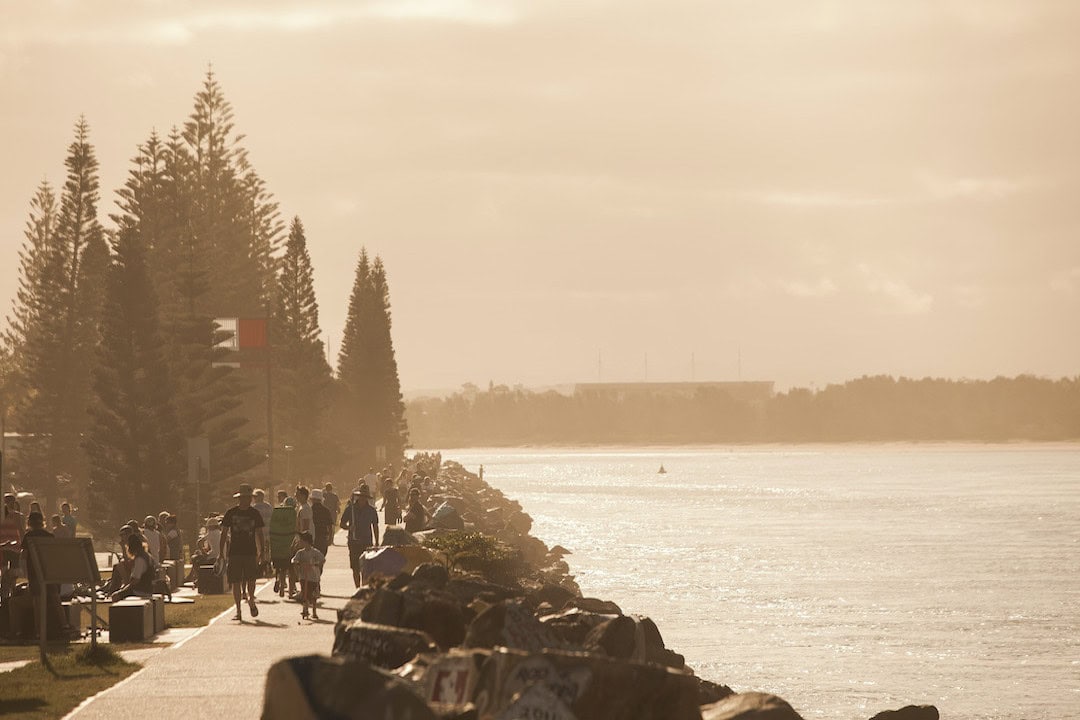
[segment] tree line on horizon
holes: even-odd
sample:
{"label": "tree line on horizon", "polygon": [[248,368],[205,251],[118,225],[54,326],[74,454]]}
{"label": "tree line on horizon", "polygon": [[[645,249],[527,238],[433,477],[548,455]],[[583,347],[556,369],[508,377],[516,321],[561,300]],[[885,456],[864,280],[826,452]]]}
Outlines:
{"label": "tree line on horizon", "polygon": [[471,385],[448,397],[410,400],[405,407],[413,443],[418,447],[506,446],[540,444],[679,444],[805,442],[957,441],[961,442],[1064,441],[1080,439],[1080,377],[1055,380],[1023,375],[985,381],[895,378],[888,376],[864,377],[818,390],[795,388],[757,402],[737,399],[720,388],[701,387],[691,396],[656,393],[626,394],[621,397],[592,393],[535,392],[493,384],[484,392]]}
{"label": "tree line on horizon", "polygon": [[[98,165],[85,118],[79,118],[65,159],[66,179],[59,192],[43,181],[33,196],[19,260],[19,284],[0,344],[0,413],[6,431],[17,433],[17,452],[5,460],[3,484],[33,491],[52,508],[61,497],[79,503],[92,523],[115,525],[164,508],[178,510],[194,523],[195,497],[202,492],[201,508],[221,507],[240,480],[272,486],[287,481],[353,477],[380,457],[400,458],[409,439],[391,334],[389,287],[384,263],[360,247],[344,338],[333,372],[323,343],[304,226],[297,216],[285,227],[277,203],[253,167],[233,125],[232,109],[212,71],[208,71],[187,120],[163,137],[155,131],[137,149],[107,230],[100,219]],[[209,472],[196,489],[188,481],[188,440],[192,437],[209,439]],[[262,332],[252,349],[233,350],[241,330],[223,327],[218,318],[253,319]]]}

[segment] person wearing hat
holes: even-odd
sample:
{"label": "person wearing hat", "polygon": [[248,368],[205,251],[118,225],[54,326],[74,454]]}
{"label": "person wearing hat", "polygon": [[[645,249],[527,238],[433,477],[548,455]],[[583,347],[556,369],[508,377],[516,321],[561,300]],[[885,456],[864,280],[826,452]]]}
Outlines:
{"label": "person wearing hat", "polygon": [[360,587],[362,583],[361,572],[361,555],[368,548],[379,543],[378,515],[375,509],[370,503],[371,494],[366,484],[361,484],[352,494],[352,499],[342,513],[340,528],[348,530],[348,549],[355,587]]}
{"label": "person wearing hat", "polygon": [[252,506],[253,493],[251,486],[245,483],[240,485],[234,496],[238,503],[228,510],[221,522],[222,530],[222,542],[227,549],[228,566],[227,577],[232,586],[236,612],[235,619],[242,620],[241,603],[241,589],[246,590],[251,617],[257,617],[259,613],[255,600],[255,585],[259,575],[259,567],[265,554],[264,536],[261,530],[264,524],[260,512]]}

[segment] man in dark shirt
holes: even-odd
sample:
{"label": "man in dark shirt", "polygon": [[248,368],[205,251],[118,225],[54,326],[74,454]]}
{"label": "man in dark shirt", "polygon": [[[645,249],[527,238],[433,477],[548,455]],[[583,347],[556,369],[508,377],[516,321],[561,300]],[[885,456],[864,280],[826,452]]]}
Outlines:
{"label": "man in dark shirt", "polygon": [[258,609],[255,600],[255,586],[259,571],[259,567],[265,555],[264,539],[261,530],[264,524],[261,513],[252,506],[252,487],[247,484],[241,484],[233,497],[237,499],[237,505],[229,509],[222,520],[222,542],[228,545],[228,579],[232,586],[236,610],[235,619],[242,620],[241,605],[241,594],[242,586],[246,586],[250,612],[253,618],[258,616]]}
{"label": "man in dark shirt", "polygon": [[334,531],[334,517],[330,509],[325,506],[322,491],[316,489],[311,491],[311,502],[313,531],[313,545],[325,557],[327,553],[331,537]]}
{"label": "man in dark shirt", "polygon": [[370,503],[370,492],[366,484],[362,484],[352,494],[352,500],[342,512],[340,527],[348,530],[348,547],[351,567],[356,588],[361,586],[362,553],[369,547],[379,543],[378,516],[375,509]]}
{"label": "man in dark shirt", "polygon": [[[330,510],[332,517],[332,525],[336,527],[341,508],[340,505],[340,500],[338,496],[333,490],[333,484],[328,482],[325,485],[323,493],[323,504]],[[331,532],[330,545],[334,545],[333,536]]]}
{"label": "man in dark shirt", "polygon": [[51,538],[55,535],[44,528],[44,519],[42,513],[32,512],[27,517],[28,530],[23,537],[20,548],[27,571],[27,576],[31,592],[37,597],[40,590],[35,566],[29,555],[28,543],[37,537],[46,537]]}

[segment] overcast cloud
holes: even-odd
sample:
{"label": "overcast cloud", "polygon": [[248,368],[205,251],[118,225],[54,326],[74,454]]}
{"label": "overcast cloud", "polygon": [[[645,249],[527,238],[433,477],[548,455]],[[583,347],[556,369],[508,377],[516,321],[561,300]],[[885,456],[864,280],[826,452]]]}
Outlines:
{"label": "overcast cloud", "polygon": [[697,379],[727,379],[742,378],[817,385],[870,373],[988,378],[998,374],[1076,375],[1080,366],[1080,94],[1080,4],[1073,2],[728,0],[525,2],[414,0],[370,2],[52,2],[0,4],[0,132],[5,139],[0,195],[0,298],[9,309],[29,197],[43,176],[59,184],[72,123],[85,112],[101,162],[107,211],[139,141],[184,119],[209,62],[213,63],[255,164],[288,215],[300,214],[308,231],[324,327],[336,349],[359,245],[384,256],[390,276],[398,357],[405,388],[452,388],[465,381],[546,384],[596,380],[600,352],[606,380],[642,379],[646,352],[650,379],[688,379],[694,352]]}

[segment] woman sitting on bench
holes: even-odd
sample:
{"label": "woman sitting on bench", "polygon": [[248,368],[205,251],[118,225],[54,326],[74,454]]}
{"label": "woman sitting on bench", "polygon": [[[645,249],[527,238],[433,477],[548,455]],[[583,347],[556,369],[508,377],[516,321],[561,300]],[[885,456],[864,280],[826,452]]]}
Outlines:
{"label": "woman sitting on bench", "polygon": [[133,534],[127,538],[126,554],[130,556],[132,564],[129,581],[118,590],[112,594],[112,600],[118,600],[134,595],[142,597],[149,597],[153,594],[156,570],[153,562],[146,549],[141,535]]}

